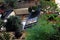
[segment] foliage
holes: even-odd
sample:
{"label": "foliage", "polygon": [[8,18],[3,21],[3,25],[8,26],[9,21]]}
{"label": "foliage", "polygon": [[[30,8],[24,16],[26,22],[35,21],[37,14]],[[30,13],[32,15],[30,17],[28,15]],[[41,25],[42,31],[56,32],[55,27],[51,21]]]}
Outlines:
{"label": "foliage", "polygon": [[58,12],[60,12],[60,9],[58,8],[55,10]]}
{"label": "foliage", "polygon": [[20,20],[18,16],[11,16],[7,21],[6,25],[5,26],[7,31],[12,31],[16,33],[14,34],[16,38],[18,38],[22,36],[22,32],[21,34],[22,30],[22,25]]}
{"label": "foliage", "polygon": [[51,20],[49,21],[54,20],[55,20],[55,18],[59,15],[57,14],[47,14],[48,20]]}
{"label": "foliage", "polygon": [[38,8],[38,6],[31,6],[33,7],[29,7],[28,10],[31,14],[32,10],[35,10],[35,12]]}
{"label": "foliage", "polygon": [[[7,28],[5,29],[8,31],[14,31],[15,33],[15,38],[17,36],[20,37],[22,35],[21,30],[22,32],[22,27],[21,22],[19,18],[20,17],[15,16],[11,16],[11,17],[7,19],[7,23],[6,24],[2,22],[4,21],[2,20],[0,20],[0,27],[2,25]],[[9,33],[5,32],[0,33],[3,35],[0,35],[0,40],[10,40],[11,37]],[[17,34],[18,35],[16,35],[16,34]]]}
{"label": "foliage", "polygon": [[57,17],[55,18],[56,22],[55,27],[57,27],[59,31],[60,27],[60,17]]}
{"label": "foliage", "polygon": [[60,22],[60,17],[56,17],[55,20]]}
{"label": "foliage", "polygon": [[7,21],[6,26],[7,30],[16,31],[20,31],[21,32],[22,31],[22,27],[21,22],[19,18],[20,17],[15,16],[11,16]]}
{"label": "foliage", "polygon": [[3,20],[0,19],[0,25],[2,25],[3,24]]}
{"label": "foliage", "polygon": [[10,40],[10,36],[11,38],[10,34],[6,33],[7,32],[2,32],[2,35],[0,35],[0,40]]}
{"label": "foliage", "polygon": [[53,3],[55,2],[50,1],[40,0],[41,10],[42,8],[42,10],[47,12],[48,11],[52,11],[50,12],[56,11],[57,7],[57,4]]}
{"label": "foliage", "polygon": [[46,20],[49,21],[47,20],[51,21],[56,20],[56,19],[58,15],[59,14],[45,14],[41,15],[41,17],[42,20]]}
{"label": "foliage", "polygon": [[37,10],[38,8],[38,6],[33,6],[32,8],[33,10]]}
{"label": "foliage", "polygon": [[0,19],[0,29],[4,23],[3,20]]}
{"label": "foliage", "polygon": [[[44,15],[41,15],[40,19],[38,21],[37,25],[33,26],[30,30],[30,28],[27,29],[27,34],[25,40],[60,40],[60,30],[59,32],[60,27],[56,27],[59,25],[57,24],[52,23],[48,21],[47,22],[47,18],[48,18],[46,14],[42,14]],[[47,15],[50,16],[52,15]],[[56,18],[55,16],[54,18]],[[59,22],[59,24],[60,24],[60,23]]]}

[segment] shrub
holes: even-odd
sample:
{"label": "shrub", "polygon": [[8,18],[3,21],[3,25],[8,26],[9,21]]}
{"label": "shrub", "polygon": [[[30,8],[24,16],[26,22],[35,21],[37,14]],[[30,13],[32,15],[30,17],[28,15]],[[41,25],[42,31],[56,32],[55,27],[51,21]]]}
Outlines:
{"label": "shrub", "polygon": [[16,38],[23,36],[22,35],[21,31],[22,33],[22,27],[21,22],[19,18],[20,17],[15,16],[11,16],[7,21],[6,26],[7,31],[12,31],[16,33],[14,34]]}
{"label": "shrub", "polygon": [[[30,28],[27,29],[27,32],[25,40],[60,40],[60,17],[59,19],[58,15],[53,14],[49,15],[43,14],[42,16],[41,14],[39,21],[38,19],[38,24],[33,26],[30,30]],[[51,21],[47,21],[47,18],[50,18],[47,16],[52,16],[54,18],[55,22],[54,24],[52,20],[52,24]]]}
{"label": "shrub", "polygon": [[55,18],[59,15],[57,14],[49,14],[47,15],[48,19],[48,20],[53,21],[51,20],[55,20]]}
{"label": "shrub", "polygon": [[59,37],[60,39],[60,33],[57,28],[56,30],[57,27],[55,24],[55,27],[53,26],[54,24],[46,20],[47,16],[46,18],[46,15],[41,15],[40,19],[38,20],[38,24],[34,26],[30,29],[29,27],[27,30],[27,34],[25,40],[60,40]]}
{"label": "shrub", "polygon": [[7,31],[14,31],[18,30],[21,31],[22,29],[21,21],[20,21],[19,17],[15,16],[10,16],[12,17],[8,18],[6,25]]}

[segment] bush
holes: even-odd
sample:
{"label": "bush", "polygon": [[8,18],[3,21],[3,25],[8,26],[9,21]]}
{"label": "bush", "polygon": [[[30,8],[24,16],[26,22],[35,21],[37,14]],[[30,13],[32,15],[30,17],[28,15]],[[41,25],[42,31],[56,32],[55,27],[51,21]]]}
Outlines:
{"label": "bush", "polygon": [[5,24],[6,28],[7,31],[12,31],[16,33],[14,34],[16,38],[23,36],[22,35],[21,31],[22,33],[22,25],[20,20],[19,17],[15,16],[11,16],[7,21],[6,26]]}
{"label": "bush", "polygon": [[46,25],[43,23],[44,24],[34,27],[33,28],[28,30],[28,37],[27,35],[26,40],[48,40],[50,36],[51,36],[56,33],[56,30],[49,24]]}
{"label": "bush", "polygon": [[34,26],[30,29],[29,27],[27,30],[27,34],[25,40],[60,40],[59,37],[60,39],[60,31],[59,33],[58,29],[56,29],[57,27],[56,25],[54,29],[54,25],[53,27],[54,24],[46,20],[47,16],[46,18],[46,15],[41,15],[40,19],[38,20],[38,24]]}
{"label": "bush", "polygon": [[22,31],[22,27],[21,22],[19,18],[20,17],[15,16],[11,16],[7,21],[6,25],[5,25],[7,29],[7,31],[14,31],[19,30],[17,31]]}
{"label": "bush", "polygon": [[57,14],[49,14],[47,15],[48,19],[48,20],[53,21],[51,20],[55,20],[55,18],[59,15]]}

